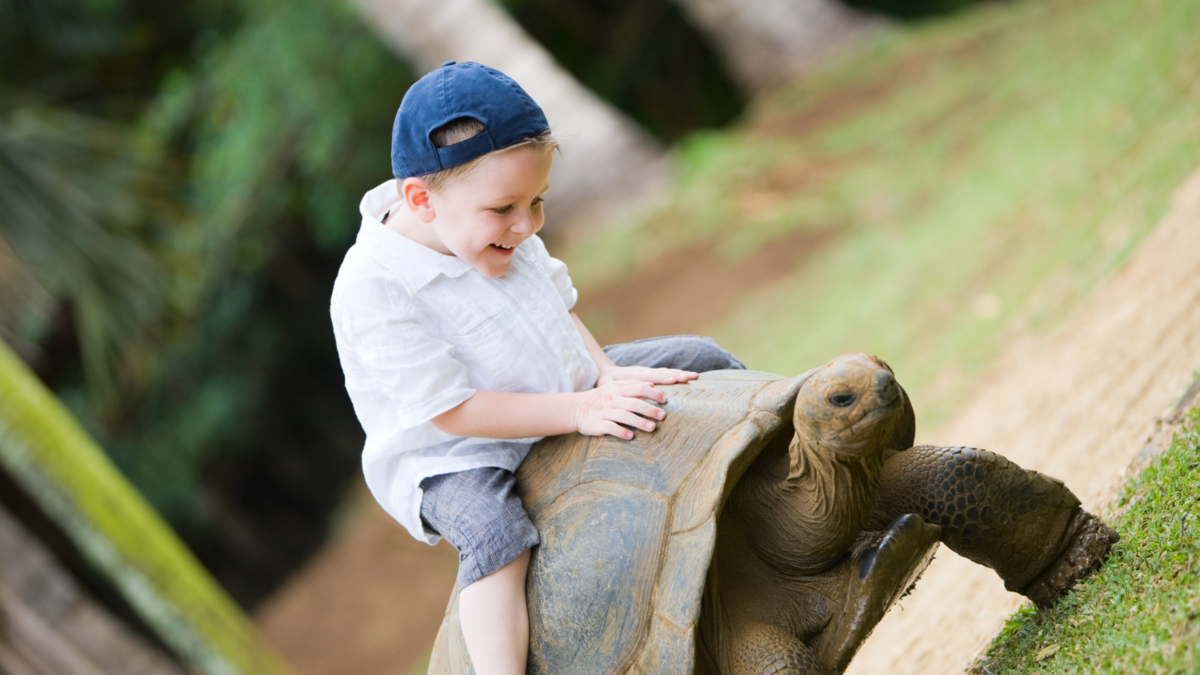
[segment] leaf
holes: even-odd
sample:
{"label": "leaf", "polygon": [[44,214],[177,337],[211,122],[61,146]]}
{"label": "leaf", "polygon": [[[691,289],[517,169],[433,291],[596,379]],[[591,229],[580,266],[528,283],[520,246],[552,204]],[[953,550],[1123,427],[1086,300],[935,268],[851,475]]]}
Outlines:
{"label": "leaf", "polygon": [[1046,647],[1040,650],[1035,656],[1035,661],[1042,661],[1052,656],[1060,649],[1060,645],[1055,644]]}

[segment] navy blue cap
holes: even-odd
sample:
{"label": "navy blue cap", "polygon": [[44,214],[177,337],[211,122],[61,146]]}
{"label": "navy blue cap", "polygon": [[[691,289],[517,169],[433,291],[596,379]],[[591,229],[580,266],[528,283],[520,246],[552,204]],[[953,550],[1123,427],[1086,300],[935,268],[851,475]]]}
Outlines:
{"label": "navy blue cap", "polygon": [[[399,179],[429,174],[463,164],[493,151],[502,149],[549,131],[549,125],[542,110],[518,84],[503,73],[474,62],[456,63],[451,61],[421,78],[404,95],[393,126],[391,159],[394,176]],[[456,118],[473,118],[481,122],[485,130],[475,137],[441,148],[436,148],[430,137],[431,132]]]}

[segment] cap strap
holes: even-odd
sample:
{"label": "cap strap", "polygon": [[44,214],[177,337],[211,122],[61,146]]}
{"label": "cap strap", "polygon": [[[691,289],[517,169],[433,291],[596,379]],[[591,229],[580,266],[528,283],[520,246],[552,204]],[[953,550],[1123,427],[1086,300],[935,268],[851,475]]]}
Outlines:
{"label": "cap strap", "polygon": [[451,145],[436,149],[442,169],[450,168],[470,161],[491,152],[495,149],[491,136],[486,131],[473,137]]}

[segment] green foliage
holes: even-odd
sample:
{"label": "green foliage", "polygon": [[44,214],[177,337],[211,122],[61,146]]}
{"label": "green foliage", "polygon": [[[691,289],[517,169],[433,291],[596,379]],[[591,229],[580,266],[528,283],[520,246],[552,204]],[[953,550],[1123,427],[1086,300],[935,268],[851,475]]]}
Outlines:
{"label": "green foliage", "polygon": [[[223,580],[244,603],[258,598],[321,537],[325,517],[354,471],[361,440],[341,384],[327,318],[328,294],[340,255],[357,229],[357,202],[364,191],[390,176],[387,144],[394,107],[413,78],[343,5],[317,1],[244,0],[240,24],[222,40],[207,45],[195,70],[173,72],[140,128],[140,141],[154,148],[187,148],[182,167],[186,182],[178,195],[198,224],[183,247],[195,252],[179,261],[186,266],[200,264],[197,284],[176,287],[176,302],[187,308],[190,319],[163,347],[161,367],[144,392],[120,419],[97,430],[119,465],[223,575]],[[276,507],[256,516],[245,511],[268,497],[287,504],[283,523]],[[237,543],[267,537],[277,538],[267,547]]]}
{"label": "green foliage", "polygon": [[1101,280],[1113,272],[1166,211],[1172,190],[1195,168],[1200,152],[1200,43],[1194,39],[1200,3],[1053,0],[999,5],[891,36],[856,58],[763,101],[745,128],[735,133],[701,135],[689,140],[678,154],[682,177],[657,207],[563,252],[574,278],[585,291],[646,269],[706,241],[729,258],[744,257],[800,230],[828,232],[831,242],[771,286],[744,290],[736,310],[704,329],[755,369],[797,374],[844,351],[869,351],[889,360],[910,392],[926,429],[947,417],[985,368],[1017,336],[1051,329]]}
{"label": "green foliage", "polygon": [[358,228],[357,202],[364,191],[390,176],[387,146],[392,115],[412,78],[344,3],[268,0],[168,3],[122,0],[89,2],[5,0],[0,2],[0,244],[0,256],[18,261],[4,270],[0,309],[2,332],[108,450],[119,466],[181,532],[243,603],[259,599],[322,538],[326,517],[356,469],[362,440],[342,386],[328,322],[328,294],[341,254]]}
{"label": "green foliage", "polygon": [[204,54],[198,69],[190,75],[176,73],[150,117],[154,127],[177,143],[176,136],[193,147],[188,198],[193,211],[205,220],[207,258],[215,276],[259,269],[269,255],[274,222],[289,216],[301,216],[310,223],[320,243],[330,248],[342,246],[357,228],[353,213],[363,190],[390,176],[387,145],[391,116],[413,77],[383,49],[344,5],[313,1],[243,0],[245,16],[239,30]]}
{"label": "green foliage", "polygon": [[[73,307],[84,369],[97,399],[103,404],[111,403],[118,387],[146,371],[145,355],[155,322],[163,313],[163,271],[148,241],[172,214],[160,181],[125,152],[127,134],[117,125],[55,109],[23,107],[0,119],[0,235],[48,293]],[[9,309],[19,339],[35,344],[48,330],[50,307],[37,304]]]}
{"label": "green foliage", "polygon": [[1049,611],[1025,606],[1010,618],[985,655],[971,671],[977,675],[1101,672],[1146,673],[1194,673],[1200,671],[1200,450],[1200,409],[1193,410],[1183,431],[1174,438],[1168,451],[1125,488],[1121,500],[1124,505],[1112,523],[1122,537],[1102,568]]}

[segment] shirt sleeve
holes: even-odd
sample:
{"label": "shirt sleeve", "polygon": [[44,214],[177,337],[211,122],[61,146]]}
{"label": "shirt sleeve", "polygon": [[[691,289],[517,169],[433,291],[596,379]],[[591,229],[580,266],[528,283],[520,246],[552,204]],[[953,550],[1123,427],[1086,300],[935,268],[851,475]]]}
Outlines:
{"label": "shirt sleeve", "polygon": [[387,282],[358,284],[342,290],[337,299],[342,333],[353,358],[362,367],[354,383],[347,377],[347,386],[379,389],[395,406],[391,412],[403,427],[412,428],[429,421],[471,397],[477,391],[469,386],[466,367],[455,357],[452,345],[429,334],[421,322],[421,312],[414,302],[401,292],[389,292]]}
{"label": "shirt sleeve", "polygon": [[531,236],[528,241],[534,245],[534,258],[542,269],[549,277],[562,299],[567,310],[571,310],[577,302],[578,294],[569,275],[566,264],[559,260],[550,256],[542,240],[536,236]]}

